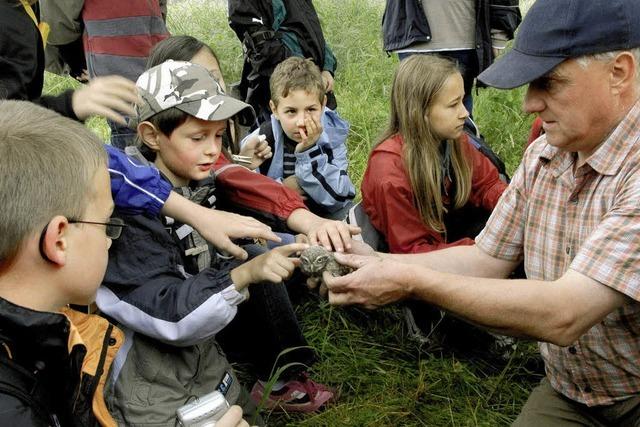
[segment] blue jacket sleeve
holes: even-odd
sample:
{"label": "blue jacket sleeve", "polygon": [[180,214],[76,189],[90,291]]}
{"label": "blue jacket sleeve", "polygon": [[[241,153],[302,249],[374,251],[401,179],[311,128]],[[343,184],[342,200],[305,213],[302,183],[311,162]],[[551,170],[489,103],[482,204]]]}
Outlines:
{"label": "blue jacket sleeve", "polygon": [[143,165],[128,156],[122,151],[109,145],[104,145],[109,157],[109,171],[111,178],[111,190],[115,205],[123,212],[130,214],[146,213],[153,216],[159,213],[168,197],[172,188],[171,184],[163,178],[155,167]]}
{"label": "blue jacket sleeve", "polygon": [[355,197],[355,189],[347,172],[348,164],[346,141],[349,128],[349,124],[339,117],[337,113],[329,109],[325,109],[322,118],[323,132],[315,146],[301,153],[296,153],[296,160],[295,171],[298,183],[311,199],[331,212],[341,209]]}

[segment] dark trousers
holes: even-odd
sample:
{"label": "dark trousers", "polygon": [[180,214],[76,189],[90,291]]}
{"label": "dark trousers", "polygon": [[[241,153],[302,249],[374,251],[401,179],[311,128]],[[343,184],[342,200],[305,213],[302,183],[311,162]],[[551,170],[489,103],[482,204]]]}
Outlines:
{"label": "dark trousers", "polygon": [[[252,372],[261,380],[268,380],[277,369],[288,364],[295,364],[286,369],[280,378],[286,380],[315,362],[315,352],[307,346],[307,342],[302,333],[289,297],[285,284],[257,283],[249,286],[250,298],[238,306],[238,312],[233,321],[217,334],[216,339],[226,353],[229,360],[234,363],[249,363],[253,368]],[[244,247],[252,258],[265,250],[256,244]],[[289,351],[282,355],[282,351],[297,347],[306,347]]]}

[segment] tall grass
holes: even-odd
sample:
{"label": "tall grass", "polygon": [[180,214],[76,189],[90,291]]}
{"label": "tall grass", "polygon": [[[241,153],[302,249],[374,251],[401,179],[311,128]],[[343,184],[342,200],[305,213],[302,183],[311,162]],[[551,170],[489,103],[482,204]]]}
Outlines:
{"label": "tall grass", "polygon": [[[318,353],[320,361],[312,368],[314,378],[337,389],[340,394],[337,402],[323,412],[308,415],[266,414],[270,425],[333,426],[493,426],[508,425],[513,421],[533,384],[540,379],[527,368],[532,360],[530,343],[521,343],[518,351],[505,367],[493,366],[488,360],[444,351],[426,351],[408,339],[399,309],[392,307],[370,312],[355,308],[333,308],[318,298],[308,297],[297,308],[306,337]],[[371,146],[387,120],[391,78],[398,60],[382,51],[380,24],[384,3],[380,0],[315,0],[315,5],[323,23],[324,33],[338,60],[335,88],[340,114],[352,124],[348,144],[350,156],[350,174],[358,188]],[[239,80],[242,63],[242,50],[239,42],[227,24],[226,1],[189,0],[170,3],[168,23],[173,34],[191,34],[211,44],[220,57],[226,82]],[[505,159],[509,171],[513,172],[519,162],[531,119],[521,114],[522,90],[502,91],[482,89],[475,96],[474,116],[490,145]],[[74,85],[66,79],[48,75],[46,91],[55,92]],[[104,121],[95,118],[89,125],[105,138],[109,135]]]}

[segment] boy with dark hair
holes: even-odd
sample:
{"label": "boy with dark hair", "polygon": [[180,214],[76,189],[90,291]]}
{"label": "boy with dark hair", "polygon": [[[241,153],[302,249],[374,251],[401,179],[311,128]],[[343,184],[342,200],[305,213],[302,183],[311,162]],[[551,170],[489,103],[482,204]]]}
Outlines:
{"label": "boy with dark hair", "polygon": [[[174,426],[176,409],[194,396],[202,396],[218,388],[230,403],[239,402],[248,414],[255,410],[243,397],[241,388],[218,343],[254,366],[258,381],[251,393],[255,401],[265,399],[267,407],[281,407],[289,411],[313,411],[326,403],[333,395],[328,389],[311,381],[301,370],[301,365],[313,364],[314,354],[309,348],[299,348],[277,358],[283,350],[306,345],[284,287],[280,282],[291,274],[299,261],[289,256],[307,246],[300,244],[287,245],[268,252],[256,245],[245,246],[254,259],[243,263],[216,252],[195,230],[168,217],[143,215],[123,215],[127,228],[118,244],[113,246],[104,282],[98,293],[97,303],[102,312],[114,319],[121,325],[132,343],[117,355],[117,368],[113,373],[106,393],[110,408],[120,422],[128,424],[149,423]],[[251,107],[226,95],[206,68],[185,62],[167,61],[143,73],[136,83],[144,101],[138,112],[138,133],[146,156],[172,184],[175,190],[200,205],[213,208],[215,201],[215,177],[210,173],[221,151],[221,139],[229,118],[236,116],[241,122],[251,120],[253,115]],[[291,363],[295,365],[286,370],[284,380],[276,385],[276,391],[264,397],[264,381],[268,380],[274,365],[281,367]],[[250,299],[246,302],[248,285],[261,282],[273,282],[252,286]]]}
{"label": "boy with dark hair", "polygon": [[326,107],[326,98],[324,86],[319,68],[310,60],[297,57],[291,57],[280,63],[275,69],[270,79],[271,97],[269,104],[272,112],[270,120],[265,122],[241,142],[242,145],[258,135],[265,135],[273,154],[271,158],[264,161],[259,168],[261,173],[281,182],[301,195],[311,211],[320,216],[335,219],[344,219],[356,192],[347,172],[348,165],[346,141],[350,125],[334,111]]}
{"label": "boy with dark hair", "polygon": [[93,134],[81,125],[46,109],[24,101],[2,101],[0,105],[0,212],[0,374],[0,425],[116,425],[106,408],[102,393],[105,378],[115,354],[122,342],[122,333],[102,318],[72,310],[66,304],[88,305],[93,301],[107,264],[107,250],[124,225],[115,218],[110,218],[113,208],[107,168],[107,156],[102,145]]}

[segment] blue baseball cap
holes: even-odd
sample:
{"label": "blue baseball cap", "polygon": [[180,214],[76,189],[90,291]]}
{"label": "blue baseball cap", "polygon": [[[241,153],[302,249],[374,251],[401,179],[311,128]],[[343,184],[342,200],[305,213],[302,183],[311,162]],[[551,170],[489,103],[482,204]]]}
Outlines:
{"label": "blue baseball cap", "polygon": [[478,76],[478,80],[489,86],[504,89],[510,89],[524,85],[548,73],[566,59],[610,51],[632,49],[640,46],[640,0],[537,0],[525,16],[517,32],[514,47]]}

